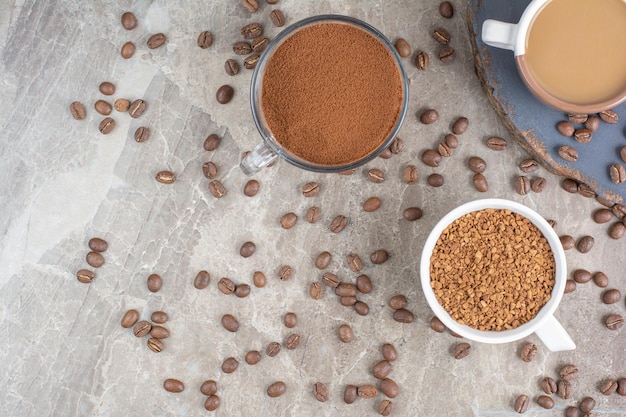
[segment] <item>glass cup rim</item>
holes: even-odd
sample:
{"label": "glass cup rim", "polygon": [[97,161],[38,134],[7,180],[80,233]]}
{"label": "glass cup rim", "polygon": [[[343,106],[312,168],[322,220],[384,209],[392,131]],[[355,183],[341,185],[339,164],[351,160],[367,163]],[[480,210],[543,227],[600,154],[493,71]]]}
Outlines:
{"label": "glass cup rim", "polygon": [[[279,33],[269,44],[262,53],[253,71],[250,86],[250,104],[254,122],[265,144],[269,146],[275,153],[293,165],[309,171],[331,173],[347,171],[358,167],[374,159],[386,149],[396,137],[402,125],[408,109],[409,92],[407,75],[400,57],[390,41],[378,29],[366,22],[350,16],[335,14],[323,14],[306,18],[292,24]],[[318,165],[305,160],[289,152],[277,143],[276,139],[270,135],[266,135],[262,120],[262,110],[255,105],[258,100],[257,88],[261,86],[263,71],[274,50],[292,34],[302,27],[322,23],[333,23],[333,22],[353,25],[365,31],[376,38],[387,50],[392,56],[400,74],[400,78],[402,83],[403,97],[397,121],[388,136],[375,151],[363,158],[351,163],[342,165]]]}

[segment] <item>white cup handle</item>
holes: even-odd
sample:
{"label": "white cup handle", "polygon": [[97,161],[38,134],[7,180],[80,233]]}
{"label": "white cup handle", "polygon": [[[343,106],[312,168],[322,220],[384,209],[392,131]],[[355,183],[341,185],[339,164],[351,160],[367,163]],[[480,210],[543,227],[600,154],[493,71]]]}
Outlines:
{"label": "white cup handle", "polygon": [[482,41],[490,46],[515,51],[515,40],[517,36],[518,29],[518,25],[491,19],[488,19],[483,22],[482,29]]}
{"label": "white cup handle", "polygon": [[535,333],[550,351],[554,352],[570,350],[574,350],[576,346],[574,342],[562,325],[558,322],[554,316],[550,316],[546,321]]}
{"label": "white cup handle", "polygon": [[260,143],[240,162],[240,168],[248,176],[252,175],[271,163],[279,156],[265,143]]}

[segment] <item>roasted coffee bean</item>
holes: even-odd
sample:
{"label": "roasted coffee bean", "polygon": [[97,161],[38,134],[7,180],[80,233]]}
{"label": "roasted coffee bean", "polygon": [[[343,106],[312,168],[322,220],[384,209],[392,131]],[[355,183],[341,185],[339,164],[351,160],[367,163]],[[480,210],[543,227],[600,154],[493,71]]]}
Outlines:
{"label": "roasted coffee bean", "polygon": [[621,396],[626,396],[626,378],[619,378],[617,382],[618,384],[617,393]]}
{"label": "roasted coffee bean", "polygon": [[355,306],[358,300],[356,297],[357,296],[347,296],[343,297],[339,297],[339,300],[341,305],[346,307],[350,307]]}
{"label": "roasted coffee bean", "polygon": [[450,41],[451,37],[450,33],[446,30],[442,28],[437,28],[432,32],[432,36],[434,40],[443,45],[447,45]]}
{"label": "roasted coffee bean", "polygon": [[249,69],[251,70],[255,68],[256,65],[260,58],[260,55],[257,53],[253,53],[245,58],[244,61],[244,68]]}
{"label": "roasted coffee bean", "polygon": [[618,382],[614,379],[607,379],[600,384],[599,389],[603,394],[609,396],[614,394],[617,390],[618,386]]}
{"label": "roasted coffee bean", "polygon": [[390,362],[397,360],[397,352],[395,348],[392,344],[388,343],[385,343],[382,347],[382,352],[384,359]]}
{"label": "roasted coffee bean", "polygon": [[469,122],[468,118],[464,117],[458,117],[452,125],[452,129],[451,129],[454,134],[457,135],[463,134],[466,130],[469,124]]}
{"label": "roasted coffee bean", "polygon": [[389,378],[384,378],[380,383],[380,391],[388,397],[390,398],[394,398],[398,395],[399,391],[399,387],[395,381]]}
{"label": "roasted coffee bean", "polygon": [[514,408],[516,412],[522,414],[526,412],[530,401],[527,395],[521,395],[516,398],[514,405]]}
{"label": "roasted coffee bean", "polygon": [[197,289],[203,289],[207,287],[209,285],[210,281],[210,275],[207,271],[203,270],[202,270],[197,273],[197,274],[194,279],[194,287]]}
{"label": "roasted coffee bean", "polygon": [[370,399],[375,397],[378,395],[378,391],[376,387],[373,385],[362,385],[364,386],[359,386],[357,389],[357,395],[362,398],[366,399]]}
{"label": "roasted coffee bean", "polygon": [[385,250],[383,249],[379,249],[377,250],[376,250],[370,254],[370,259],[373,264],[381,264],[387,261],[389,257],[389,253]]}
{"label": "roasted coffee bean", "polygon": [[418,168],[414,165],[407,165],[404,170],[403,173],[403,181],[407,184],[413,184],[417,183],[419,176],[419,172]]}
{"label": "roasted coffee bean", "polygon": [[296,349],[299,346],[301,338],[299,334],[293,333],[286,338],[285,343],[285,347],[290,350]]}
{"label": "roasted coffee bean", "polygon": [[208,184],[208,188],[211,194],[216,198],[221,198],[226,194],[226,190],[223,184],[218,180],[213,180]]}
{"label": "roasted coffee bean", "polygon": [[427,165],[433,167],[438,167],[442,159],[442,156],[436,151],[431,149],[427,149],[422,153],[421,158],[422,162]]}
{"label": "roasted coffee bean", "polygon": [[260,53],[266,48],[269,43],[269,39],[263,36],[258,36],[260,37],[255,38],[251,43],[253,51]]}
{"label": "roasted coffee bean", "polygon": [[376,197],[369,197],[363,204],[363,210],[366,212],[372,212],[378,210],[382,204],[382,202],[380,198]]}
{"label": "roasted coffee bean", "polygon": [[538,350],[536,345],[532,343],[528,342],[530,343],[525,344],[521,351],[520,355],[521,359],[525,362],[530,362],[536,358]]}
{"label": "roasted coffee bean", "polygon": [[622,164],[616,163],[612,165],[611,165],[609,169],[610,177],[613,183],[618,184],[619,184],[623,183],[626,179],[626,170]]}
{"label": "roasted coffee bean", "polygon": [[248,197],[254,197],[258,192],[260,188],[260,184],[259,181],[252,179],[254,180],[249,180],[245,185],[243,191],[244,195]]}
{"label": "roasted coffee bean", "polygon": [[419,117],[420,121],[424,124],[431,124],[437,121],[439,117],[437,110],[433,109],[427,109],[421,113]]}
{"label": "roasted coffee bean", "polygon": [[618,123],[619,119],[619,117],[617,113],[613,110],[607,110],[599,112],[599,116],[602,120],[603,121],[610,124],[614,124]]}
{"label": "roasted coffee bean", "polygon": [[368,170],[367,176],[368,180],[369,180],[374,183],[380,183],[384,182],[385,178],[384,172],[382,170],[375,168]]}
{"label": "roasted coffee bean", "polygon": [[573,273],[573,279],[578,283],[584,284],[590,281],[592,277],[592,274],[588,271],[584,269],[576,269]]}
{"label": "roasted coffee bean", "polygon": [[617,222],[612,225],[609,230],[609,236],[614,239],[621,239],[624,235],[626,231],[626,226],[621,222]]}
{"label": "roasted coffee bean", "polygon": [[279,268],[278,273],[278,278],[282,281],[286,281],[290,279],[292,277],[293,273],[293,269],[291,266],[287,265],[283,265]]}
{"label": "roasted coffee bean", "polygon": [[[556,230],[557,226],[557,222],[554,220],[547,220],[548,223],[552,229]],[[531,187],[532,189],[532,184]]]}
{"label": "roasted coffee bean", "polygon": [[365,302],[361,301],[356,301],[353,306],[354,309],[357,314],[361,316],[367,316],[369,313],[369,307]]}
{"label": "roasted coffee bean", "polygon": [[156,274],[150,274],[147,279],[147,286],[150,292],[157,292],[161,289],[162,285],[162,279],[160,275]]}
{"label": "roasted coffee bean", "polygon": [[319,219],[321,215],[321,211],[319,207],[315,206],[314,206],[307,208],[306,217],[306,221],[310,223],[316,223]]}
{"label": "roasted coffee bean", "polygon": [[582,196],[588,198],[595,198],[596,194],[590,186],[584,183],[579,183],[578,186],[578,193]]}
{"label": "roasted coffee bean", "polygon": [[469,343],[463,342],[458,344],[454,347],[453,356],[457,359],[462,359],[466,357],[470,354],[471,350],[471,346]]}
{"label": "roasted coffee bean", "polygon": [[592,137],[592,133],[589,129],[585,128],[577,129],[574,133],[574,138],[577,142],[582,143],[587,143],[591,141]]}
{"label": "roasted coffee bean", "polygon": [[390,372],[392,368],[390,362],[386,360],[383,360],[379,362],[373,367],[372,373],[375,378],[379,379],[383,379],[387,377],[387,376]]}
{"label": "roasted coffee bean", "polygon": [[395,43],[394,45],[397,52],[400,57],[408,57],[411,53],[411,48],[409,44],[406,40],[402,38],[398,38]]}
{"label": "roasted coffee bean", "polygon": [[626,162],[626,146],[623,146],[620,150],[620,156],[622,160],[622,161]]}
{"label": "roasted coffee bean", "polygon": [[568,250],[573,248],[575,245],[575,241],[573,237],[569,235],[564,235],[559,237],[559,238],[564,250]]}
{"label": "roasted coffee bean", "polygon": [[244,243],[243,243],[239,251],[241,257],[247,258],[251,256],[255,253],[256,249],[256,245],[252,242],[248,241]]}
{"label": "roasted coffee bean", "polygon": [[570,193],[577,193],[578,191],[578,182],[572,179],[568,178],[565,178],[561,183],[562,188],[566,191]]}
{"label": "roasted coffee bean", "polygon": [[218,169],[217,165],[213,162],[212,161],[208,161],[203,164],[202,169],[204,176],[208,179],[212,179],[216,177],[218,173]]}
{"label": "roasted coffee bean", "polygon": [[121,23],[123,27],[127,30],[131,30],[135,28],[137,25],[137,20],[135,16],[132,12],[125,12],[121,17]]}
{"label": "roasted coffee bean", "polygon": [[312,282],[309,287],[309,294],[311,298],[316,300],[320,299],[323,295],[323,289],[322,285],[318,282]]}
{"label": "roasted coffee bean", "polygon": [[160,47],[165,43],[167,39],[165,35],[162,33],[159,33],[151,35],[147,42],[147,45],[149,49],[155,49]]}
{"label": "roasted coffee bean", "polygon": [[161,171],[156,174],[155,178],[159,183],[166,184],[170,184],[174,183],[176,179],[176,175],[173,172],[165,170]]}
{"label": "roasted coffee bean", "polygon": [[524,176],[520,176],[516,178],[515,184],[516,192],[520,195],[527,195],[530,191],[531,190],[530,185],[530,181],[528,177]]}
{"label": "roasted coffee bean", "polygon": [[476,156],[475,156],[468,158],[468,166],[472,172],[476,173],[480,173],[484,172],[487,166],[486,162],[481,158]]}
{"label": "roasted coffee bean", "polygon": [[136,142],[141,143],[146,141],[149,137],[149,129],[145,127],[141,126],[137,128],[134,134],[134,138]]}
{"label": "roasted coffee bean", "polygon": [[447,45],[442,47],[439,51],[438,56],[441,62],[445,63],[449,63],[454,61],[456,57],[456,53],[455,49]]}
{"label": "roasted coffee bean", "polygon": [[522,172],[527,173],[531,173],[536,171],[539,167],[537,161],[531,158],[527,158],[520,162],[519,167]]}
{"label": "roasted coffee bean", "polygon": [[217,382],[213,380],[207,380],[202,383],[202,384],[200,388],[200,392],[204,395],[207,396],[211,396],[217,393]]}
{"label": "roasted coffee bean", "polygon": [[292,328],[296,326],[297,324],[297,316],[294,312],[289,312],[284,315],[283,319],[284,325],[288,328]]}
{"label": "roasted coffee bean", "polygon": [[152,338],[159,339],[164,339],[169,337],[169,331],[164,327],[158,325],[154,325],[151,329],[150,334]]}
{"label": "roasted coffee bean", "polygon": [[102,82],[99,86],[99,91],[103,94],[109,96],[114,94],[115,92],[115,86],[111,82],[105,81],[106,82]]}
{"label": "roasted coffee bean", "polygon": [[557,123],[556,127],[559,132],[560,133],[564,136],[566,137],[570,137],[574,135],[575,130],[576,130],[570,121],[565,121],[565,120],[558,123]]}
{"label": "roasted coffee bean", "polygon": [[222,104],[226,104],[231,101],[232,98],[234,94],[234,90],[231,86],[227,85],[221,85],[223,86],[219,87],[216,93],[216,99],[218,103]]}
{"label": "roasted coffee bean", "polygon": [[226,277],[224,277],[219,280],[217,285],[219,290],[224,294],[228,295],[232,294],[235,290],[235,285],[233,281]]}
{"label": "roasted coffee bean", "polygon": [[225,72],[230,76],[233,76],[238,74],[240,70],[240,69],[239,65],[237,61],[233,59],[228,59],[225,61],[224,68]]}
{"label": "roasted coffee bean", "polygon": [[115,120],[110,117],[106,117],[100,122],[99,127],[99,131],[103,134],[108,134],[114,129],[115,125]]}
{"label": "roasted coffee bean", "polygon": [[570,382],[564,380],[560,380],[557,385],[557,392],[558,396],[562,399],[567,399],[571,398],[572,394],[572,386]]}
{"label": "roasted coffee bean", "polygon": [[241,2],[243,6],[247,11],[251,13],[255,13],[258,9],[259,8],[258,1],[256,0],[242,0]]}
{"label": "roasted coffee bean", "polygon": [[448,157],[452,156],[453,152],[453,149],[448,146],[445,142],[440,142],[437,148],[437,152],[443,157]]}
{"label": "roasted coffee bean", "polygon": [[578,378],[579,372],[577,366],[570,364],[565,366],[560,370],[559,374],[562,379],[566,381],[570,381]]}
{"label": "roasted coffee bean", "polygon": [[106,101],[102,100],[97,100],[95,103],[94,107],[96,111],[102,115],[108,116],[112,111],[112,108],[111,104]]}
{"label": "roasted coffee bean", "polygon": [[183,382],[177,379],[169,378],[165,380],[164,379],[163,385],[164,389],[169,392],[176,393],[182,392],[183,391],[185,387]]}
{"label": "roasted coffee bean", "polygon": [[325,272],[322,277],[322,282],[326,285],[332,288],[337,288],[340,282],[339,278],[334,274],[330,272]]}
{"label": "roasted coffee bean", "polygon": [[82,103],[75,101],[70,104],[70,112],[75,120],[82,120],[86,117],[85,109]]}
{"label": "roasted coffee bean", "polygon": [[155,323],[159,324],[163,324],[167,322],[168,320],[168,314],[162,311],[156,311],[151,314],[151,320]]}
{"label": "roasted coffee bean", "polygon": [[99,252],[91,251],[86,255],[86,263],[95,268],[98,268],[102,266],[105,262],[104,258]]}
{"label": "roasted coffee bean", "polygon": [[347,255],[347,263],[349,268],[354,272],[358,272],[363,268],[363,264],[361,259],[359,255],[354,253],[351,253]]}
{"label": "roasted coffee bean", "polygon": [[226,314],[221,317],[221,322],[223,327],[227,330],[231,332],[237,332],[240,326],[239,322],[238,321],[233,315],[229,314]]}
{"label": "roasted coffee bean", "polygon": [[450,1],[445,1],[440,3],[439,8],[439,12],[441,16],[447,19],[449,19],[453,17],[454,11],[453,6]]}
{"label": "roasted coffee bean", "polygon": [[622,219],[626,216],[626,205],[622,204],[614,204],[611,209],[613,213],[617,218]]}
{"label": "roasted coffee bean", "polygon": [[212,45],[213,41],[213,37],[211,32],[209,31],[204,31],[199,34],[197,41],[197,44],[200,48],[205,49]]}
{"label": "roasted coffee bean", "polygon": [[221,403],[220,397],[214,394],[210,396],[205,400],[204,406],[207,411],[215,411],[220,405],[220,401]]}
{"label": "roasted coffee bean", "polygon": [[261,353],[255,350],[251,351],[247,352],[245,356],[245,362],[250,365],[254,365],[258,363],[262,358]]}
{"label": "roasted coffee bean", "polygon": [[429,64],[429,55],[424,51],[419,51],[415,56],[415,64],[418,70],[424,70],[428,68]]}
{"label": "roasted coffee bean", "polygon": [[576,162],[578,158],[578,151],[570,146],[566,145],[562,145],[564,146],[559,147],[557,151],[558,155],[565,160],[569,162]]}
{"label": "roasted coffee bean", "polygon": [[566,408],[565,417],[580,417],[580,413],[578,409],[574,406],[570,406]]}
{"label": "roasted coffee bean", "polygon": [[317,256],[315,260],[315,267],[321,270],[326,269],[330,264],[332,260],[332,255],[327,251],[323,251],[325,252],[322,252]]}
{"label": "roasted coffee bean", "polygon": [[427,178],[427,184],[433,187],[441,187],[444,183],[444,178],[441,174],[433,173],[434,174],[430,174]]}
{"label": "roasted coffee bean", "polygon": [[320,382],[316,382],[313,386],[313,395],[318,401],[323,402],[327,401],[329,397],[329,391],[325,384],[324,384]]}
{"label": "roasted coffee bean", "polygon": [[389,307],[390,307],[395,310],[401,309],[407,306],[408,302],[408,301],[405,295],[399,294],[391,297],[388,302]]}
{"label": "roasted coffee bean", "polygon": [[403,213],[403,217],[407,220],[409,221],[413,221],[417,220],[421,218],[423,214],[421,209],[417,207],[410,207],[406,209],[405,209]]}
{"label": "roasted coffee bean", "polygon": [[372,290],[372,283],[370,278],[366,275],[362,274],[357,277],[356,282],[357,289],[362,293],[365,294],[369,294]]}
{"label": "roasted coffee bean", "polygon": [[346,176],[353,175],[356,171],[356,169],[354,168],[352,169],[351,169],[339,172],[339,173],[337,174]]}
{"label": "roasted coffee bean", "polygon": [[579,124],[583,124],[588,119],[588,115],[586,114],[568,114],[568,120],[573,123]]}
{"label": "roasted coffee bean", "polygon": [[266,277],[264,273],[260,271],[255,271],[253,274],[253,282],[256,287],[261,288],[265,286],[266,284]]}
{"label": "roasted coffee bean", "polygon": [[88,246],[92,251],[97,252],[105,252],[108,248],[108,243],[103,239],[96,237],[95,238],[91,238],[88,243]]}
{"label": "roasted coffee bean", "polygon": [[121,326],[124,328],[129,328],[135,325],[137,321],[139,318],[139,314],[137,310],[131,309],[127,311],[126,311],[121,320]]}
{"label": "roasted coffee bean", "polygon": [[604,288],[608,285],[609,281],[607,275],[600,271],[599,271],[593,274],[593,280],[595,284],[599,287]]}
{"label": "roasted coffee bean", "polygon": [[357,289],[356,285],[351,283],[341,282],[335,288],[335,294],[340,297],[344,297],[355,296],[357,295]]}
{"label": "roasted coffee bean", "polygon": [[549,377],[544,377],[541,381],[541,387],[544,393],[548,394],[549,395],[555,394],[557,391],[557,386],[556,382],[553,378]]}
{"label": "roasted coffee bean", "polygon": [[231,357],[229,357],[224,360],[221,367],[223,372],[229,374],[234,372],[238,367],[239,363],[235,358]]}
{"label": "roasted coffee bean", "polygon": [[433,316],[430,321],[430,325],[431,329],[439,333],[444,333],[447,328],[439,318],[435,316]]}
{"label": "roasted coffee bean", "polygon": [[602,299],[603,303],[608,304],[613,304],[618,302],[621,298],[621,292],[617,289],[610,289],[605,291],[602,295]]}
{"label": "roasted coffee bean", "polygon": [[594,212],[592,216],[593,219],[595,223],[601,224],[606,223],[612,220],[613,218],[613,214],[611,210],[606,208],[602,208],[604,209],[599,209]]}
{"label": "roasted coffee bean", "polygon": [[592,132],[594,132],[599,128],[600,122],[600,118],[597,116],[589,116],[587,120],[585,121],[584,126],[584,127],[588,129]]}
{"label": "roasted coffee bean", "polygon": [[152,327],[152,326],[149,322],[145,320],[140,320],[142,321],[137,322],[134,327],[133,329],[133,333],[136,337],[140,338],[146,336],[150,331]]}
{"label": "roasted coffee bean", "polygon": [[308,182],[302,186],[301,192],[304,197],[313,197],[318,195],[320,190],[320,185],[316,182]]}
{"label": "roasted coffee bean", "polygon": [[536,193],[540,193],[544,191],[547,186],[547,182],[545,178],[541,177],[536,177],[538,178],[534,178],[531,182],[531,190]]}
{"label": "roasted coffee bean", "polygon": [[257,38],[263,35],[263,26],[257,22],[253,22],[242,27],[240,32],[244,39],[249,39],[249,40]]}
{"label": "roasted coffee bean", "polygon": [[388,148],[393,154],[399,154],[403,152],[404,148],[404,143],[402,139],[398,137],[396,137],[391,143]]}
{"label": "roasted coffee bean", "polygon": [[581,412],[586,413],[588,413],[595,408],[596,402],[592,397],[585,397],[580,403],[579,407]]}
{"label": "roasted coffee bean", "polygon": [[566,282],[564,293],[570,293],[576,290],[577,285],[575,281],[572,279],[568,279]]}
{"label": "roasted coffee bean", "polygon": [[554,406],[554,401],[551,397],[544,395],[542,395],[537,398],[537,404],[541,407],[545,409],[552,409]]}
{"label": "roasted coffee bean", "polygon": [[403,323],[412,323],[415,319],[415,318],[414,314],[410,311],[403,308],[394,311],[393,315],[393,319],[398,322]]}
{"label": "roasted coffee bean", "polygon": [[127,59],[131,58],[134,54],[136,50],[135,44],[133,42],[127,41],[129,42],[124,43],[120,51],[120,56],[121,54],[122,58]]}
{"label": "roasted coffee bean", "polygon": [[330,225],[330,231],[334,233],[340,233],[348,224],[348,218],[342,215],[337,215],[332,221]]}
{"label": "roasted coffee bean", "polygon": [[210,134],[205,140],[203,144],[203,148],[207,151],[214,151],[219,145],[221,141],[221,138],[216,134]]}
{"label": "roasted coffee bean", "polygon": [[283,27],[286,21],[285,17],[282,11],[278,9],[275,9],[270,12],[269,17],[274,26],[279,27]]}
{"label": "roasted coffee bean", "polygon": [[473,184],[477,191],[482,192],[484,192],[488,191],[488,184],[487,180],[484,175],[480,173],[476,173],[473,177]]}
{"label": "roasted coffee bean", "polygon": [[278,381],[268,386],[267,391],[268,396],[274,398],[274,397],[278,397],[284,394],[286,390],[286,386],[284,382],[280,381]]}
{"label": "roasted coffee bean", "polygon": [[273,357],[277,356],[281,349],[281,344],[277,342],[272,342],[267,346],[266,351],[267,356]]}
{"label": "roasted coffee bean", "polygon": [[444,143],[451,149],[455,149],[457,148],[459,143],[458,140],[457,136],[453,134],[446,134],[444,138]]}
{"label": "roasted coffee bean", "polygon": [[394,406],[393,402],[390,401],[385,399],[380,402],[377,410],[379,415],[385,416],[389,416],[393,412]]}
{"label": "roasted coffee bean", "polygon": [[583,236],[583,237],[579,239],[576,246],[579,252],[583,253],[587,253],[588,252],[592,249],[595,242],[595,239],[591,236]]}
{"label": "roasted coffee bean", "polygon": [[142,99],[138,99],[131,103],[131,104],[128,110],[129,115],[134,118],[137,118],[141,116],[145,111],[147,107],[147,103],[143,100]]}
{"label": "roasted coffee bean", "polygon": [[344,389],[344,394],[343,398],[345,403],[347,404],[351,404],[355,402],[358,396],[357,391],[357,387],[353,385],[347,385]]}
{"label": "roasted coffee bean", "polygon": [[507,147],[507,142],[505,139],[498,137],[491,137],[486,140],[486,146],[490,149],[496,151],[502,151],[506,149]]}

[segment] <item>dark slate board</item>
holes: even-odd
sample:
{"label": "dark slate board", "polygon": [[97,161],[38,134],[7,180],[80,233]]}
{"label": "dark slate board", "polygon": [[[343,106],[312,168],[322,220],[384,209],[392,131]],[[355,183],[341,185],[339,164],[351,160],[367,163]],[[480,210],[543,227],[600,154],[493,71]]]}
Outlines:
{"label": "dark slate board", "polygon": [[[562,136],[556,129],[556,124],[568,117],[563,113],[549,107],[539,101],[529,92],[518,74],[512,51],[495,48],[484,44],[481,39],[482,23],[487,19],[495,19],[514,23],[518,22],[530,0],[468,0],[468,11],[467,15],[470,37],[474,51],[476,72],[492,104],[511,134],[520,145],[535,158],[541,161],[548,170],[558,175],[575,179],[588,185],[601,197],[612,202],[623,203],[626,199],[626,183],[617,185],[612,182],[609,175],[609,166],[615,163],[621,163],[625,165],[620,156],[620,149],[626,145],[626,102],[614,109],[618,114],[620,119],[617,125],[610,125],[602,122],[599,129],[593,134],[593,139],[588,144],[581,144],[570,138]],[[558,156],[557,149],[563,145],[573,146],[580,155],[576,162],[570,164]]]}

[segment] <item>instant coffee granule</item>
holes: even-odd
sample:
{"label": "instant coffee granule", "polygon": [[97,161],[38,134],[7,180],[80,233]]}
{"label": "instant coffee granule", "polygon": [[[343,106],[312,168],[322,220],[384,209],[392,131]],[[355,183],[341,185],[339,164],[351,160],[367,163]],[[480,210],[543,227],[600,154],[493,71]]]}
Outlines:
{"label": "instant coffee granule", "polygon": [[458,322],[479,330],[493,330],[498,331],[515,328],[531,320],[550,299],[555,280],[555,260],[549,244],[539,229],[526,218],[509,210],[485,209],[466,214],[452,223],[443,231],[434,248],[430,265],[431,286],[440,305]]}
{"label": "instant coffee granule", "polygon": [[390,134],[399,118],[403,99],[403,86],[399,70],[393,57],[381,42],[363,30],[343,23],[320,23],[302,28],[286,39],[275,51],[268,62],[263,76],[261,101],[263,114],[272,133],[278,142],[292,153],[305,160],[319,165],[332,166],[345,165],[359,160],[375,152]]}

